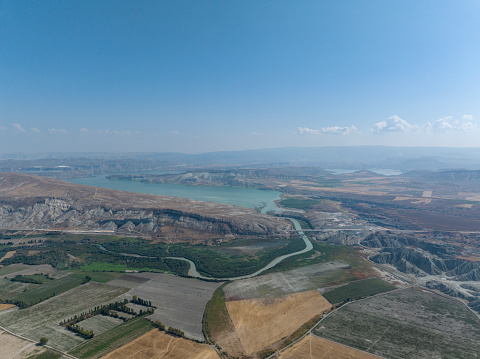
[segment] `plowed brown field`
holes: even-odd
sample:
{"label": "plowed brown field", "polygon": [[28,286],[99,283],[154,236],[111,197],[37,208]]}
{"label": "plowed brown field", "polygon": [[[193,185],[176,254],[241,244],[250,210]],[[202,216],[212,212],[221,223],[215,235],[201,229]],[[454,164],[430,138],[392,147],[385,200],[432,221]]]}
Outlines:
{"label": "plowed brown field", "polygon": [[331,305],[317,290],[291,294],[279,298],[271,297],[227,302],[226,305],[237,334],[247,355],[261,350],[290,335],[310,319],[331,307]]}
{"label": "plowed brown field", "polygon": [[300,358],[323,359],[379,359],[380,357],[346,346],[321,338],[312,335],[308,335],[284,352],[280,354],[279,359],[296,359]]}
{"label": "plowed brown field", "polygon": [[201,344],[181,338],[171,336],[155,329],[131,342],[119,348],[103,357],[105,359],[169,359],[182,359],[186,358],[193,359],[219,359],[218,355],[213,348],[205,344]]}

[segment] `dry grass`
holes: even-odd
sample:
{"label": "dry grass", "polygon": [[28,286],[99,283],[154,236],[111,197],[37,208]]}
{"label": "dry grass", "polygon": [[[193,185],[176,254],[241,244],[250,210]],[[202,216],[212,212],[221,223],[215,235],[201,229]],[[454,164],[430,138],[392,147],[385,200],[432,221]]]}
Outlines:
{"label": "dry grass", "polygon": [[45,348],[37,346],[35,343],[25,340],[21,339],[2,330],[0,330],[0,358],[11,359],[21,359],[29,357],[35,354],[39,354],[46,350]]}
{"label": "dry grass", "polygon": [[13,256],[16,252],[16,250],[12,250],[14,251],[9,251],[0,259],[0,263],[1,262],[6,259],[13,257]]}
{"label": "dry grass", "polygon": [[299,342],[280,354],[279,359],[294,359],[301,358],[324,359],[378,359],[380,357],[340,344],[321,338],[312,335],[308,335]]}
{"label": "dry grass", "polygon": [[12,307],[14,307],[14,305],[12,304],[4,304],[0,303],[0,311],[2,311],[8,309]]}
{"label": "dry grass", "polygon": [[193,359],[219,359],[218,355],[213,348],[205,344],[201,344],[181,338],[171,336],[163,332],[154,329],[131,342],[119,348],[103,357],[105,359],[162,359],[166,358],[173,359],[182,359],[186,358]]}
{"label": "dry grass", "polygon": [[300,327],[306,322],[315,316],[330,308],[330,304],[317,290],[306,292],[291,294],[278,298],[270,297],[262,299],[252,299],[229,302],[225,303],[235,328],[235,332],[238,336],[247,355],[257,352],[288,336]]}

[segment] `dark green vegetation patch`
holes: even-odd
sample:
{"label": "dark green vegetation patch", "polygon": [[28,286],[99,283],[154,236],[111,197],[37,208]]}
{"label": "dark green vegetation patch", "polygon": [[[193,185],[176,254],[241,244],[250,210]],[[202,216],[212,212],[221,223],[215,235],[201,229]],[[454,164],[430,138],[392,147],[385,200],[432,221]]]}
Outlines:
{"label": "dark green vegetation patch", "polygon": [[[342,271],[343,275],[336,278],[331,278],[327,281],[329,285],[337,285],[358,279],[362,279],[374,275],[371,268],[371,264],[358,255],[358,254],[353,248],[345,246],[326,243],[312,240],[313,250],[302,254],[286,258],[275,267],[263,273],[264,274],[282,271],[292,270],[300,267],[304,267],[316,264],[331,262],[343,262],[348,264],[349,269]],[[328,284],[325,281],[322,286]]]}
{"label": "dark green vegetation patch", "polygon": [[230,318],[227,308],[225,304],[225,298],[223,288],[226,284],[225,282],[224,284],[216,289],[206,306],[202,323],[203,325],[203,331],[206,338],[209,341],[217,334],[228,331],[233,324]]}
{"label": "dark green vegetation patch", "polygon": [[8,302],[13,303],[21,307],[27,307],[36,304],[54,296],[60,294],[78,286],[78,285],[82,284],[82,279],[71,276],[68,276],[55,280],[50,281],[44,284],[36,286],[14,296],[10,298],[8,298]]}
{"label": "dark green vegetation patch", "polygon": [[[262,268],[276,257],[301,250],[305,247],[304,241],[294,233],[290,239],[243,239],[213,246],[203,245],[152,243],[146,239],[109,236],[86,237],[82,235],[62,234],[51,234],[44,242],[37,246],[38,252],[32,255],[28,254],[31,248],[19,248],[14,256],[4,261],[5,265],[24,263],[29,265],[44,264],[51,264],[55,269],[85,272],[124,272],[128,270],[164,272],[187,276],[190,267],[187,262],[167,257],[182,257],[192,260],[200,273],[215,278],[235,277],[250,274]],[[104,278],[97,281],[106,282],[109,278]]]}
{"label": "dark green vegetation patch", "polygon": [[314,334],[339,343],[347,345],[387,358],[463,358],[468,359],[480,357],[480,320],[462,304],[454,300],[438,295],[410,288],[351,303],[346,305],[330,315],[315,329]]}
{"label": "dark green vegetation patch", "polygon": [[153,329],[153,326],[151,322],[142,317],[138,317],[128,321],[116,327],[85,342],[69,353],[80,358],[97,358],[106,354],[130,342]]}
{"label": "dark green vegetation patch", "polygon": [[347,301],[361,298],[370,296],[384,292],[390,291],[395,289],[394,286],[381,280],[377,278],[371,278],[363,280],[355,281],[334,289],[322,294],[330,303],[335,304]]}
{"label": "dark green vegetation patch", "polygon": [[320,200],[312,199],[287,198],[284,198],[280,203],[280,205],[287,208],[304,209],[304,210],[309,208],[312,206],[320,203]]}

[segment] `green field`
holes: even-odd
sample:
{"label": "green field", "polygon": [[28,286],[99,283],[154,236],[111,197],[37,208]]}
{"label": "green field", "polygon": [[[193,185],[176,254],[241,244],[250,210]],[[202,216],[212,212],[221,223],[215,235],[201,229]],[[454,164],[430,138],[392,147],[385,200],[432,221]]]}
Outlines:
{"label": "green field", "polygon": [[153,329],[151,322],[142,317],[138,317],[128,321],[112,329],[85,342],[69,353],[80,358],[97,358],[106,354],[122,346],[144,334]]}
{"label": "green field", "polygon": [[53,280],[53,279],[45,275],[41,274],[34,274],[30,275],[20,275],[13,278],[12,277],[12,281],[28,282],[36,284],[44,284]]}
{"label": "green field", "polygon": [[13,302],[17,301],[25,303],[28,305],[32,305],[38,303],[56,295],[60,294],[78,286],[82,283],[82,279],[75,277],[69,275],[56,280],[50,281],[44,284],[40,285],[35,285],[35,287],[27,289],[26,291],[18,294],[9,299]]}
{"label": "green field", "polygon": [[[345,283],[352,280],[359,279],[356,275],[363,273],[363,277],[372,275],[371,264],[359,256],[355,250],[347,246],[337,245],[316,241],[312,241],[313,250],[305,253],[287,258],[271,269],[263,273],[266,274],[281,271],[288,271],[297,268],[323,263],[341,261],[347,263],[351,268],[350,272],[352,273],[349,278],[343,278],[342,281],[336,284]],[[354,270],[356,274],[353,275]]]}
{"label": "green field", "polygon": [[330,303],[335,304],[340,303],[346,301],[357,299],[389,291],[396,289],[396,287],[377,278],[371,278],[362,280],[355,281],[334,289],[323,294],[323,295]]}
{"label": "green field", "polygon": [[92,281],[94,281],[102,283],[106,283],[124,274],[124,273],[119,272],[99,271],[78,271],[72,273],[70,277],[74,277],[79,278],[83,280],[86,276],[90,277]]}
{"label": "green field", "polygon": [[35,287],[35,285],[33,284],[17,282],[10,281],[9,279],[1,278],[0,279],[0,300],[4,301],[5,300],[10,298],[21,293],[29,288]]}
{"label": "green field", "polygon": [[15,265],[11,265],[0,268],[0,276],[3,276],[12,273],[20,271],[29,267],[26,265],[21,264],[17,264]]}
{"label": "green field", "polygon": [[321,202],[320,200],[312,199],[287,198],[280,200],[280,205],[287,208],[303,209],[304,210],[309,208],[314,205],[318,204]]}
{"label": "green field", "polygon": [[202,324],[203,324],[203,331],[207,340],[212,340],[212,337],[219,333],[228,331],[231,321],[228,311],[225,304],[225,298],[223,288],[226,284],[224,284],[217,288],[205,308],[204,316]]}

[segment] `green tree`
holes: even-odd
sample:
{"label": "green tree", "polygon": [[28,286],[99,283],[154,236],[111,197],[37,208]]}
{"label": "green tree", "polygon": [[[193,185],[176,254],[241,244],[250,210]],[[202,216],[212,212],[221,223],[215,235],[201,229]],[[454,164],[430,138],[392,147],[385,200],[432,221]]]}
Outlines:
{"label": "green tree", "polygon": [[44,337],[41,337],[39,342],[42,346],[47,344],[48,342],[48,338]]}

